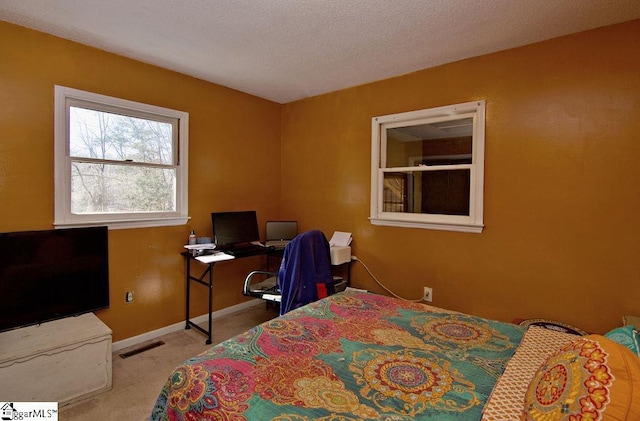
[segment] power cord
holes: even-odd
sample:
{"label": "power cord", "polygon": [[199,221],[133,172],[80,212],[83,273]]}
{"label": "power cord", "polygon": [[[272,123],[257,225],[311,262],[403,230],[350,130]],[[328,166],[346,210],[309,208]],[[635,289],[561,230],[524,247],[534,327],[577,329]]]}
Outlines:
{"label": "power cord", "polygon": [[362,265],[371,277],[378,285],[395,297],[409,302],[421,302],[425,300],[425,296],[419,299],[408,299],[400,296],[396,294],[380,282],[377,278],[363,261],[355,256],[352,255],[350,260],[358,262]]}

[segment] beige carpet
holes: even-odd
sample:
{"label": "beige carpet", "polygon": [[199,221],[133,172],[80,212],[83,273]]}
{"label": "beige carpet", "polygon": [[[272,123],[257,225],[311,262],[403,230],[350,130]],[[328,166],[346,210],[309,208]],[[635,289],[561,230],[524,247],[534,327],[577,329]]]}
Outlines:
{"label": "beige carpet", "polygon": [[[206,336],[194,329],[175,332],[158,338],[165,344],[124,359],[119,355],[132,349],[122,349],[113,355],[113,389],[70,405],[60,408],[59,421],[143,421],[148,419],[156,399],[172,370],[183,361],[204,351],[213,345],[205,345]],[[272,308],[267,310],[265,305],[257,305],[246,310],[228,315],[214,320],[212,339],[214,345],[266,321],[277,316],[277,311]],[[141,344],[132,348],[135,349],[146,344]]]}

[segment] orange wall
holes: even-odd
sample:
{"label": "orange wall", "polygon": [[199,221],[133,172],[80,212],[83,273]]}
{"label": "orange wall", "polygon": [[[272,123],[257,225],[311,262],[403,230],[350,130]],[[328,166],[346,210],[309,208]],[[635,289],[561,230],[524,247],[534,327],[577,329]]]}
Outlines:
{"label": "orange wall", "polygon": [[[302,229],[321,228],[329,237],[334,230],[354,232],[354,252],[388,288],[406,297],[421,297],[423,285],[433,287],[435,305],[508,321],[514,318],[552,318],[570,323],[590,331],[603,332],[619,325],[624,314],[640,314],[640,269],[640,187],[640,56],[638,52],[640,20],[432,68],[403,76],[286,104],[282,110],[282,216],[300,219]],[[371,117],[469,101],[486,99],[485,228],[482,234],[372,226],[369,222]],[[383,292],[357,262],[351,272],[354,286]]]}
{"label": "orange wall", "polygon": [[[96,314],[112,329],[116,341],[184,320],[184,264],[180,253],[191,228],[200,236],[211,235],[210,213],[215,210],[235,210],[256,209],[262,227],[267,219],[276,219],[280,213],[280,105],[229,89],[102,51],[0,21],[0,206],[0,232],[28,230],[51,229],[54,215],[53,166],[53,97],[55,84],[190,112],[189,212],[192,218],[187,226],[109,231],[111,307]],[[214,310],[242,302],[241,288],[244,276],[260,262],[247,260],[230,264],[216,266]],[[206,314],[204,287],[196,286],[196,302],[191,315]],[[126,290],[135,290],[135,301],[131,304],[123,303]]]}

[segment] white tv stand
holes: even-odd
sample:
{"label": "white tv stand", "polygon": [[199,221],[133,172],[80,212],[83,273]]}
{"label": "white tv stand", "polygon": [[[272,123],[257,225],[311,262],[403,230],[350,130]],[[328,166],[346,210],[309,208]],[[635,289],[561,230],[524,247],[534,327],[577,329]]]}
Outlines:
{"label": "white tv stand", "polygon": [[76,316],[0,333],[0,401],[47,402],[57,402],[62,406],[110,389],[112,385],[112,331],[92,313]]}

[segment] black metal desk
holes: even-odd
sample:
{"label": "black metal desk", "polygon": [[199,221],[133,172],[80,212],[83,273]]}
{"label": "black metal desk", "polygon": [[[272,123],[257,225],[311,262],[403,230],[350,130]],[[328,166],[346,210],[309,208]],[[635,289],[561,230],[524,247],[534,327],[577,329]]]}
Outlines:
{"label": "black metal desk", "polygon": [[[270,257],[282,258],[283,249],[264,248],[264,250],[252,254],[239,257],[230,256],[222,253],[218,254],[201,256],[195,256],[189,251],[181,253],[185,258],[186,264],[186,292],[185,329],[189,329],[193,327],[207,336],[206,344],[212,344],[212,326],[213,296],[213,268],[216,263],[247,257],[265,255],[267,256],[267,268],[269,271],[270,261]],[[191,281],[207,287],[208,291],[208,329],[202,328],[190,319],[190,303]],[[351,261],[337,265],[331,265],[335,268],[342,267],[346,269],[346,285],[343,284],[340,290],[343,290],[345,286],[350,286],[350,275]],[[192,260],[206,266],[203,272],[198,277],[191,274],[191,266]],[[206,261],[198,260],[198,257],[207,258],[212,261]],[[217,260],[215,256],[221,256]]]}
{"label": "black metal desk", "polygon": [[[186,322],[185,329],[189,329],[193,327],[207,336],[206,344],[212,344],[212,326],[213,296],[213,266],[217,263],[232,260],[239,258],[254,256],[265,255],[269,254],[269,249],[265,248],[263,252],[258,252],[249,255],[238,257],[230,256],[222,253],[211,255],[195,256],[189,251],[181,253],[185,258],[186,266],[185,274],[186,282],[186,311],[185,318]],[[198,283],[208,288],[208,330],[201,327],[190,319],[190,303],[191,281]],[[192,260],[206,266],[200,276],[195,276],[191,274],[191,266]],[[206,261],[198,260],[198,257],[202,258]]]}

